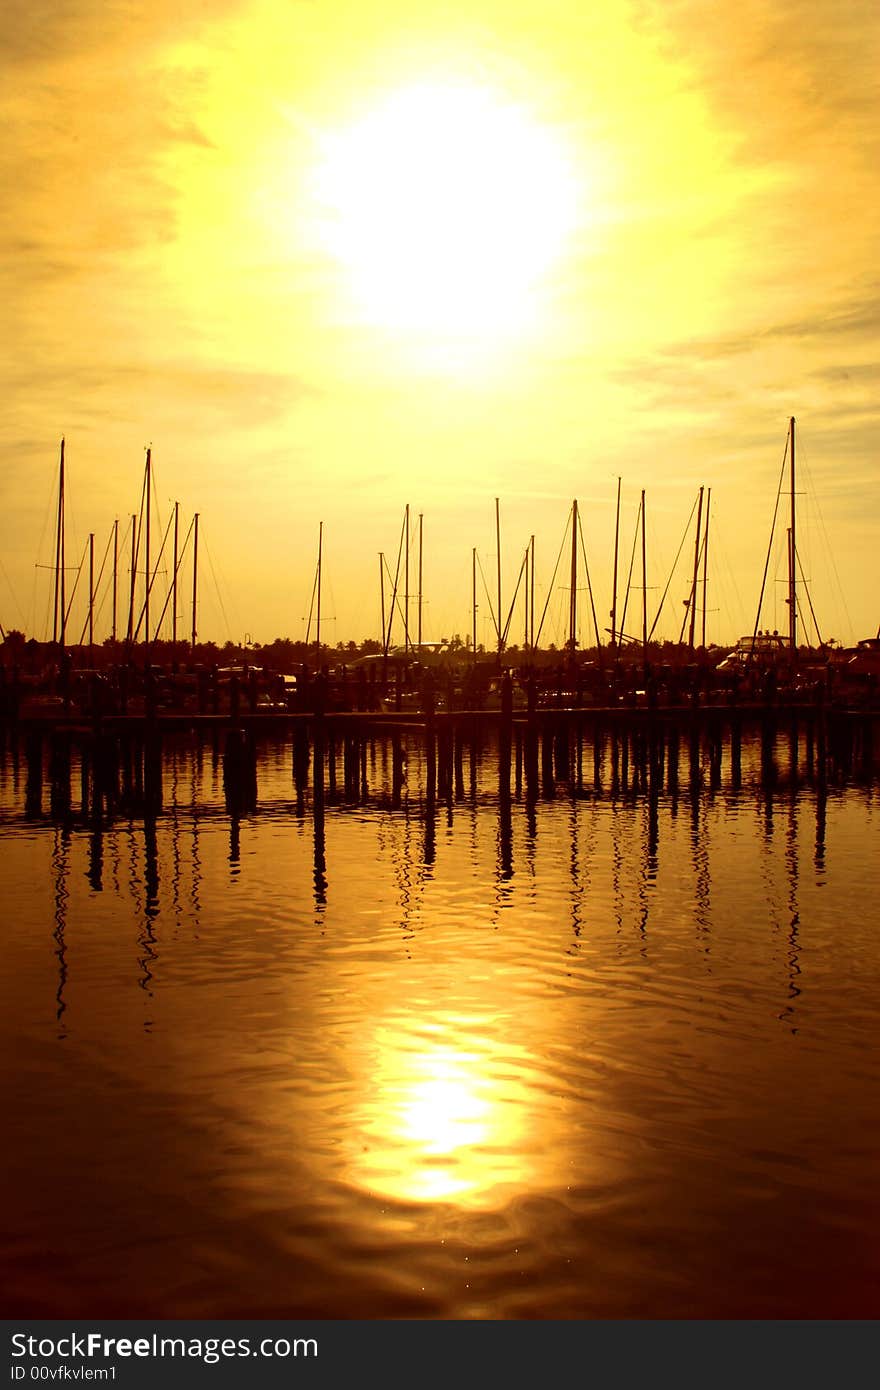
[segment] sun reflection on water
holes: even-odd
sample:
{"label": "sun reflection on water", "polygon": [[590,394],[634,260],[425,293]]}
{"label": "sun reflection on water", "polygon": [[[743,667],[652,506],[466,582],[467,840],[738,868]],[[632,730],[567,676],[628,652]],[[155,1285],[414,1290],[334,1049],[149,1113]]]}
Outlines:
{"label": "sun reflection on water", "polygon": [[473,1021],[447,1017],[415,1032],[405,1019],[382,1024],[374,1035],[371,1051],[376,1067],[355,1127],[361,1147],[353,1166],[352,1179],[357,1186],[398,1200],[425,1202],[451,1202],[463,1205],[491,1205],[501,1200],[501,1190],[508,1192],[535,1178],[527,1137],[527,1118],[530,1100],[526,1075],[535,1068],[528,1054],[476,1031]]}

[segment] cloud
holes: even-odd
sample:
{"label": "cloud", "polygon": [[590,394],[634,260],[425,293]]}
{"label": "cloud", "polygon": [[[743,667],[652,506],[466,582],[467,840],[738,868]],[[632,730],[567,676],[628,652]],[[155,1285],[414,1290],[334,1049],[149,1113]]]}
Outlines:
{"label": "cloud", "polygon": [[242,9],[246,0],[151,0],[150,5],[138,0],[30,0],[25,4],[10,5],[4,12],[3,44],[0,48],[0,70],[21,66],[76,62],[96,50],[122,46],[131,51],[139,51],[165,41],[171,36],[179,40]]}
{"label": "cloud", "polygon": [[643,0],[637,10],[671,60],[686,61],[717,115],[735,123],[743,157],[779,158],[787,163],[792,156],[792,137],[797,136],[794,157],[806,136],[834,146],[852,145],[854,137],[866,156],[880,139],[876,118],[880,79],[876,58],[880,36],[880,12],[873,0],[804,0],[741,0],[734,6],[709,6],[697,0]]}
{"label": "cloud", "polygon": [[880,362],[873,361],[866,363],[852,363],[844,365],[830,365],[820,369],[813,373],[816,378],[834,385],[844,383],[863,384],[873,389],[880,385]]}
{"label": "cloud", "polygon": [[[682,340],[668,345],[653,361],[661,377],[670,375],[665,363],[685,358],[700,363],[723,361],[759,351],[764,345],[776,343],[827,346],[837,354],[848,351],[855,359],[861,349],[876,342],[877,326],[880,321],[880,281],[869,281],[864,284],[851,285],[845,297],[817,301],[814,312],[808,316],[791,317],[772,323],[754,322],[752,329]],[[859,372],[859,365],[855,360],[849,369],[837,363],[827,369]],[[629,377],[635,369],[631,362],[621,369],[623,379]]]}
{"label": "cloud", "polygon": [[81,422],[123,421],[150,414],[144,403],[157,402],[157,411],[178,410],[198,419],[207,431],[235,423],[246,427],[281,420],[297,402],[322,394],[316,384],[293,374],[194,365],[173,359],[162,363],[92,363],[87,366],[63,363],[42,367],[22,366],[8,374],[8,388],[20,398],[38,396],[45,400],[66,398],[78,411]]}

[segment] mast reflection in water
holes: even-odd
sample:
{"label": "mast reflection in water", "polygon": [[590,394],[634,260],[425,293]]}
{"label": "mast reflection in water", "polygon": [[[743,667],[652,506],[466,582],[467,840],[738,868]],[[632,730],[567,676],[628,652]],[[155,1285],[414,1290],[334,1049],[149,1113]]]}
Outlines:
{"label": "mast reflection in water", "polygon": [[744,738],[729,771],[698,747],[659,764],[631,749],[499,747],[487,734],[429,758],[415,734],[361,745],[259,746],[246,804],[229,806],[221,758],[184,739],[164,752],[141,804],[97,795],[73,748],[44,798],[35,755],[27,786],[10,760],[0,768],[6,899],[2,1001],[4,1111],[16,1140],[4,1149],[7,1189],[15,1192],[3,1237],[3,1300],[11,1315],[569,1317],[618,1316],[874,1316],[880,1308],[880,1204],[874,1179],[880,1140],[880,1076],[873,1058],[880,1013],[875,785],[863,767],[858,781],[818,779],[777,748]]}

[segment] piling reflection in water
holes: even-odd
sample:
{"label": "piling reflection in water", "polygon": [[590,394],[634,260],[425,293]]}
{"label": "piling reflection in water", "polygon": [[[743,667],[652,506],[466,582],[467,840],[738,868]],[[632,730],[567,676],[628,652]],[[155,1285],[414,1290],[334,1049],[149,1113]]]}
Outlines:
{"label": "piling reflection in water", "polygon": [[[54,937],[58,967],[56,1001],[56,1019],[61,1025],[66,1008],[65,991],[68,975],[67,948],[66,939],[67,907],[69,896],[68,884],[70,831],[64,829],[55,830],[52,863],[54,879]],[[62,1027],[58,1036],[64,1037],[64,1031]]]}
{"label": "piling reflection in water", "polygon": [[780,1015],[780,1020],[788,1023],[795,1032],[795,1002],[800,994],[798,979],[801,973],[799,961],[799,926],[798,887],[799,862],[798,857],[798,828],[796,799],[792,791],[788,815],[785,858],[788,882],[787,914],[789,919],[787,937],[788,1002]]}
{"label": "piling reflection in water", "polygon": [[325,820],[324,768],[324,752],[323,741],[318,737],[315,746],[315,764],[313,798],[314,844],[314,895],[316,908],[320,914],[326,904],[327,894]]}
{"label": "piling reflection in water", "polygon": [[[159,912],[159,828],[166,834],[171,820],[172,892],[175,914],[181,915],[181,838],[192,838],[190,904],[198,908],[199,823],[206,817],[213,821],[222,810],[215,800],[221,777],[228,828],[228,860],[232,879],[242,876],[242,825],[256,817],[290,814],[311,824],[313,843],[313,890],[316,909],[325,907],[330,882],[325,818],[349,808],[375,808],[420,823],[418,863],[428,872],[436,866],[439,807],[450,832],[463,805],[497,807],[497,885],[509,884],[517,872],[514,847],[522,825],[526,866],[533,877],[542,805],[568,795],[574,864],[579,804],[643,807],[645,835],[637,894],[643,925],[648,892],[658,879],[661,844],[661,804],[676,818],[680,791],[677,737],[654,740],[599,734],[585,754],[581,734],[550,728],[542,739],[517,733],[515,773],[512,742],[478,734],[441,740],[402,733],[357,743],[352,739],[295,739],[293,746],[293,802],[278,795],[277,776],[268,795],[259,795],[259,752],[250,735],[233,733],[222,756],[216,740],[212,747],[210,786],[205,784],[202,743],[178,743],[165,750],[156,740],[113,752],[84,750],[78,760],[68,735],[56,739],[41,753],[32,741],[25,749],[28,770],[22,812],[27,820],[89,830],[87,879],[94,893],[103,891],[105,834],[121,813],[140,818],[144,844],[143,917],[148,924]],[[763,722],[759,740],[748,747],[745,786],[763,808],[764,837],[772,839],[781,797],[795,825],[788,833],[789,855],[794,855],[799,787],[808,788],[815,811],[814,866],[821,871],[825,866],[828,783],[812,755],[804,767],[796,728],[787,730],[787,766],[782,774],[778,756],[780,733],[773,722]],[[732,731],[725,753],[726,786],[722,781],[722,738],[689,740],[687,790],[698,925],[708,920],[709,852],[705,829],[707,798],[738,796],[744,787],[742,730]],[[46,758],[51,792],[47,808],[41,795]],[[69,789],[74,776],[80,781],[79,807],[74,807]],[[189,768],[189,798],[183,799],[182,759]],[[874,769],[861,764],[859,782],[871,784]],[[284,762],[283,745],[274,757],[276,774]],[[464,773],[465,750],[469,769],[466,791]],[[590,768],[591,784],[584,784],[585,766]],[[17,792],[17,779],[3,782]],[[14,815],[14,797],[5,812]]]}

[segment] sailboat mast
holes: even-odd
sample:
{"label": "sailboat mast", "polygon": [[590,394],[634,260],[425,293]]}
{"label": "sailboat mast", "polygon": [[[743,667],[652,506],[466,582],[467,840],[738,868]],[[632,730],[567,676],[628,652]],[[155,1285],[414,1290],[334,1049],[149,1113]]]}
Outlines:
{"label": "sailboat mast", "polygon": [[498,649],[499,657],[503,650],[503,640],[501,622],[502,583],[501,570],[500,516],[500,503],[497,497],[495,501],[496,523],[497,582],[497,623]]}
{"label": "sailboat mast", "polygon": [[89,533],[89,596],[88,619],[88,643],[91,657],[94,640],[93,622],[94,608],[94,533]]}
{"label": "sailboat mast", "polygon": [[576,498],[572,506],[571,570],[571,577],[569,625],[569,646],[571,657],[575,655],[577,628],[577,539],[578,505]]}
{"label": "sailboat mast", "polygon": [[197,586],[198,564],[198,545],[199,513],[194,513],[194,520],[193,578],[192,601],[192,623],[191,644],[193,652],[195,652],[197,632]]}
{"label": "sailboat mast", "polygon": [[151,449],[147,447],[146,454],[145,477],[145,505],[146,509],[145,520],[145,603],[144,607],[145,625],[145,644],[149,649],[150,637],[150,622],[149,605],[151,581],[150,562],[151,534]]}
{"label": "sailboat mast", "polygon": [[62,647],[66,644],[67,610],[66,593],[66,524],[65,509],[66,505],[64,461],[62,456],[62,461],[60,485],[60,640]]}
{"label": "sailboat mast", "polygon": [[702,607],[702,636],[701,645],[705,650],[706,644],[707,587],[708,577],[709,527],[710,516],[711,488],[707,488],[706,510],[703,545]]}
{"label": "sailboat mast", "polygon": [[382,642],[383,654],[387,654],[385,610],[385,592],[384,569],[384,553],[379,551],[380,586],[381,638]]}
{"label": "sailboat mast", "polygon": [[472,550],[472,608],[473,656],[474,662],[476,662],[477,650],[477,552],[475,546]]}
{"label": "sailboat mast", "polygon": [[65,442],[63,437],[60,444],[59,486],[57,516],[53,625],[53,644],[57,644],[59,635],[59,611],[63,615],[64,606],[63,587],[63,555],[64,505],[64,460]]}
{"label": "sailboat mast", "polygon": [[176,645],[177,637],[178,578],[178,564],[179,502],[175,501],[174,508],[173,562],[172,599],[172,643]]}
{"label": "sailboat mast", "polygon": [[691,590],[689,631],[688,646],[691,652],[694,648],[695,628],[699,562],[701,535],[702,513],[704,490],[702,485],[699,491],[692,585]]}
{"label": "sailboat mast", "polygon": [[134,621],[134,608],[136,584],[137,542],[137,516],[132,513],[131,522],[131,566],[129,607],[127,631],[127,638],[129,642],[133,641]]}
{"label": "sailboat mast", "polygon": [[422,612],[423,592],[422,588],[423,572],[423,514],[419,514],[419,548],[418,571],[418,615],[417,642],[419,651],[421,651],[422,641]]}
{"label": "sailboat mast", "polygon": [[793,653],[797,645],[796,569],[796,525],[795,482],[796,474],[795,451],[795,417],[790,417],[790,539],[789,562],[789,633],[790,647]]}
{"label": "sailboat mast", "polygon": [[644,488],[641,492],[641,535],[642,569],[643,622],[643,634],[642,638],[643,654],[646,660],[648,639],[647,628],[647,594],[646,571],[646,528],[645,505],[645,492]]}
{"label": "sailboat mast", "polygon": [[535,640],[535,626],[534,622],[535,610],[535,537],[533,533],[530,538],[530,613],[529,617],[530,623],[530,646],[534,650]]}
{"label": "sailboat mast", "polygon": [[621,486],[621,479],[618,475],[614,551],[612,597],[611,620],[611,644],[612,648],[616,647],[616,631],[619,541]]}
{"label": "sailboat mast", "polygon": [[403,513],[403,550],[405,550],[405,562],[403,562],[403,651],[409,654],[410,644],[410,505],[407,501],[405,513]]}
{"label": "sailboat mast", "polygon": [[316,624],[316,652],[318,661],[320,662],[320,640],[321,606],[322,564],[322,554],[323,522],[319,522],[319,539],[317,569],[317,601]]}
{"label": "sailboat mast", "polygon": [[113,535],[113,581],[112,604],[112,624],[111,633],[112,641],[116,643],[117,633],[118,574],[118,518],[115,517]]}

